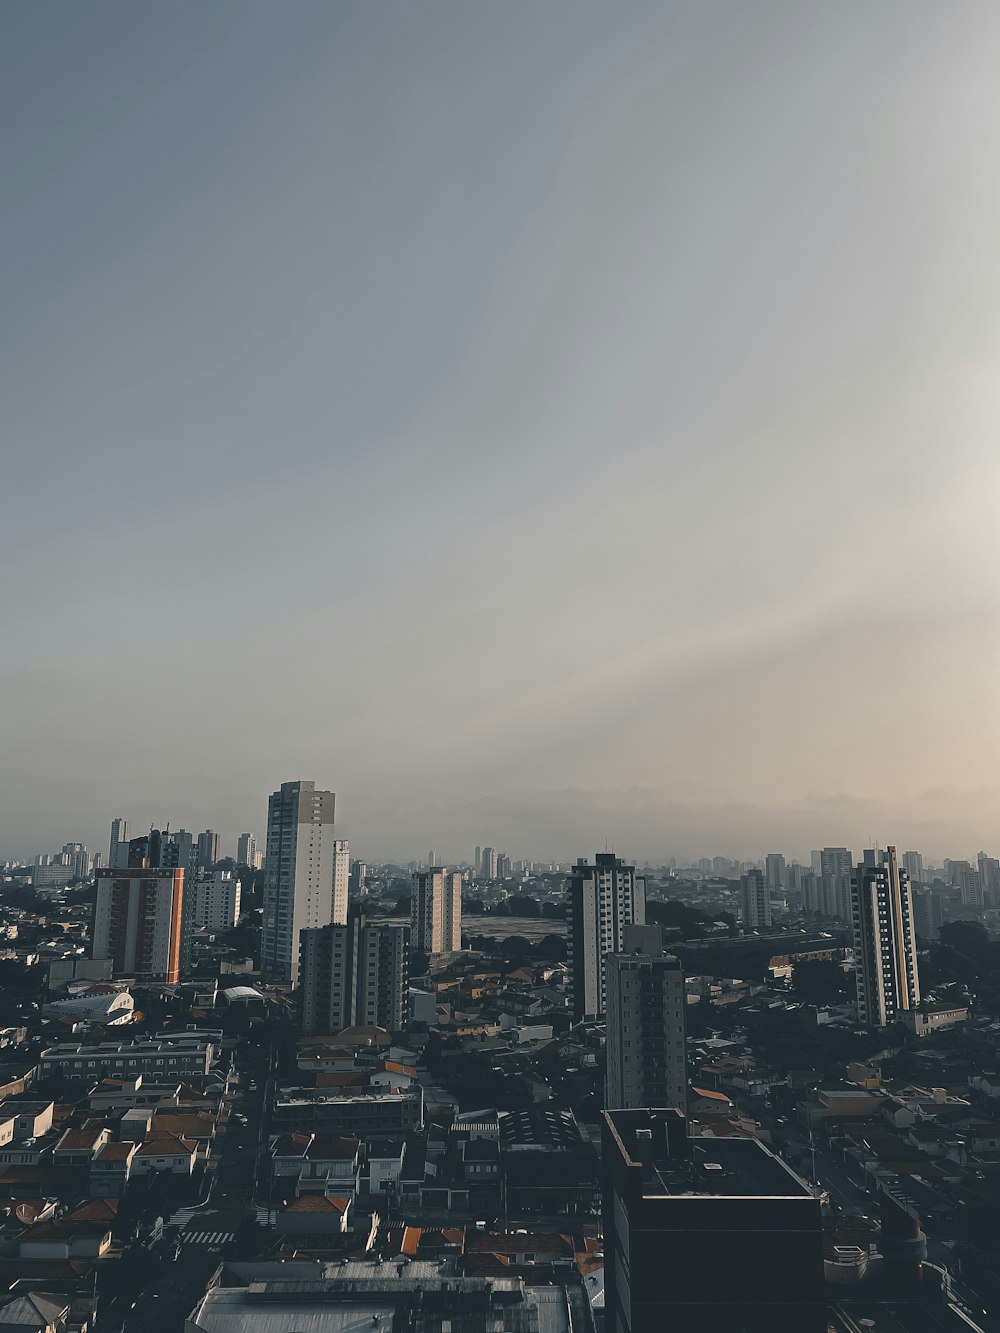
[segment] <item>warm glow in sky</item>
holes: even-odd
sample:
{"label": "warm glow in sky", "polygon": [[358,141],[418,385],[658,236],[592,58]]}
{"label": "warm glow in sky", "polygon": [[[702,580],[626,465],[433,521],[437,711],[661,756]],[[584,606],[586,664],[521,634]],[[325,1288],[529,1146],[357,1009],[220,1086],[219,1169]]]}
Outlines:
{"label": "warm glow in sky", "polygon": [[569,858],[611,843],[638,859],[892,842],[937,856],[1000,852],[997,763],[1000,638],[1000,10],[984,5],[562,2],[229,3],[35,2],[0,13],[2,682],[0,721],[0,856],[26,856],[78,838],[103,851],[111,816],[202,828],[263,833],[268,791],[297,776],[337,789],[345,832],[361,857],[470,856],[477,841],[523,856]]}

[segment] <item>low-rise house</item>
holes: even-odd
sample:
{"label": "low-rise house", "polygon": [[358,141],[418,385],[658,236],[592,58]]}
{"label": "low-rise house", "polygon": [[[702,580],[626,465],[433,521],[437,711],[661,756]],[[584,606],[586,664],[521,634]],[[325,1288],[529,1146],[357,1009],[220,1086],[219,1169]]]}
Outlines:
{"label": "low-rise house", "polygon": [[53,1149],[53,1163],[58,1167],[89,1166],[100,1151],[111,1140],[111,1130],[102,1124],[92,1122],[79,1129],[66,1129]]}
{"label": "low-rise house", "polygon": [[87,1221],[65,1218],[60,1220],[41,1223],[32,1227],[23,1234],[19,1246],[19,1257],[25,1259],[96,1259],[101,1257],[111,1248],[112,1234],[110,1224],[98,1221]]}
{"label": "low-rise house", "polygon": [[66,1333],[69,1323],[71,1304],[60,1295],[28,1291],[23,1293],[11,1294],[0,1306],[0,1329],[5,1333]]}
{"label": "low-rise house", "polygon": [[89,1187],[90,1193],[99,1198],[119,1198],[125,1194],[131,1175],[132,1163],[139,1145],[132,1142],[111,1142],[104,1145],[90,1164]]}
{"label": "low-rise house", "polygon": [[296,1234],[343,1233],[347,1231],[351,1201],[348,1197],[304,1196],[292,1201],[276,1215],[276,1229],[279,1235]]}
{"label": "low-rise house", "polygon": [[173,1136],[167,1135],[148,1139],[138,1145],[132,1160],[132,1173],[137,1176],[161,1172],[182,1176],[189,1176],[193,1174],[197,1157],[197,1143]]}

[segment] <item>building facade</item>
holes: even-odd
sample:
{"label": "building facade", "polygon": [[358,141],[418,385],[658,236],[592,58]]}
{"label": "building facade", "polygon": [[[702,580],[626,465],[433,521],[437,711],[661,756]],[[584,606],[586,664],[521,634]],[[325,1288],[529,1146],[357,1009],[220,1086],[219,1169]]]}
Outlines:
{"label": "building facade", "polygon": [[678,958],[663,953],[659,940],[635,939],[639,931],[661,936],[657,927],[625,927],[625,942],[629,952],[608,956],[606,963],[606,1064],[605,1105],[609,1108],[674,1107],[685,1110],[687,1097],[685,1029],[686,998],[684,974]]}
{"label": "building facade", "polygon": [[299,979],[301,996],[303,1032],[307,1035],[337,1033],[351,1026],[373,1026],[397,1032],[406,1021],[409,974],[409,928],[402,926],[367,922],[359,912],[345,925],[330,925],[301,932]]}
{"label": "building facade", "polygon": [[751,869],[741,877],[741,919],[745,929],[756,929],[770,927],[772,921],[769,885],[764,873],[757,869]]}
{"label": "building facade", "polygon": [[661,1333],[665,1330],[696,1330],[700,1333],[827,1333],[821,1205],[796,1175],[758,1140],[749,1138],[688,1138],[684,1116],[672,1109],[605,1110],[602,1128],[606,1333]]}
{"label": "building facade", "polygon": [[269,799],[262,936],[262,971],[267,979],[288,981],[297,986],[299,962],[299,939],[301,930],[346,923],[346,893],[340,915],[336,917],[336,879],[339,863],[335,850],[334,826],[335,794],[330,791],[318,791],[312,781],[285,782]]}
{"label": "building facade", "polygon": [[623,952],[625,926],[645,923],[645,879],[635,875],[635,868],[611,853],[598,853],[592,865],[581,859],[572,869],[568,890],[568,951],[574,1018],[578,1021],[586,1017],[601,1017],[605,1011],[607,955]]}
{"label": "building facade", "polygon": [[225,931],[233,928],[239,919],[241,896],[241,881],[229,871],[214,870],[204,873],[186,883],[187,910],[186,917],[191,929],[206,929],[212,931]]}
{"label": "building facade", "polygon": [[884,852],[866,851],[864,861],[856,867],[852,882],[852,917],[859,1020],[875,1028],[888,1026],[919,1005],[920,999],[912,894],[907,873],[898,865],[895,847],[887,847]]}
{"label": "building facade", "polygon": [[112,960],[114,975],[127,975],[146,982],[176,983],[180,976],[184,889],[184,871],[176,868],[144,865],[99,869],[96,875],[97,889],[94,918],[92,957],[97,960]]}
{"label": "building facade", "polygon": [[414,872],[412,878],[411,903],[411,943],[414,950],[428,954],[461,950],[462,902],[462,873],[433,865],[426,871]]}

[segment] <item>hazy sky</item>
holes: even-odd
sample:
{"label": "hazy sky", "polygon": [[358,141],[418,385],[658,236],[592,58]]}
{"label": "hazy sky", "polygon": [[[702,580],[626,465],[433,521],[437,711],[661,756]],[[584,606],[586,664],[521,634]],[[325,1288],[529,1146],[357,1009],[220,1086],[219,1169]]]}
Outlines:
{"label": "hazy sky", "polygon": [[2,695],[0,718],[0,855],[26,855],[78,838],[103,851],[112,815],[222,830],[263,832],[267,793],[282,780],[306,776],[337,791],[344,830],[359,855],[470,857],[477,841],[529,856],[575,857],[611,842],[637,858],[893,841],[934,855],[997,851],[1000,632],[1000,9],[984,4],[480,2],[36,1],[0,9],[0,319]]}

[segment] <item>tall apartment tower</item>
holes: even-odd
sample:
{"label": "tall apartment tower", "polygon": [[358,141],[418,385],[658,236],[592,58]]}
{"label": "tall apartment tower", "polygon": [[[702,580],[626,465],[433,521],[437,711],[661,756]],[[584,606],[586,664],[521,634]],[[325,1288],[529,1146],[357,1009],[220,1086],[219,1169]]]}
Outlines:
{"label": "tall apartment tower", "polygon": [[414,949],[429,954],[461,950],[462,900],[462,872],[432,866],[426,871],[413,872],[411,898],[411,941]]}
{"label": "tall apartment tower", "polygon": [[685,1034],[686,996],[683,971],[677,957],[663,953],[661,932],[657,926],[625,926],[624,935],[625,953],[609,955],[606,961],[606,1045],[607,1061],[605,1105],[609,1108],[675,1107],[685,1111],[687,1086]]}
{"label": "tall apartment tower", "polygon": [[772,891],[779,892],[788,888],[789,881],[787,868],[784,855],[779,853],[767,854],[765,861],[765,875],[768,887]]}
{"label": "tall apartment tower", "polygon": [[185,883],[185,922],[189,929],[194,930],[202,928],[213,931],[231,930],[239,921],[242,882],[228,870],[216,870],[201,873],[195,878],[187,879]]}
{"label": "tall apartment tower", "polygon": [[335,839],[333,843],[333,900],[331,921],[335,923],[345,923],[348,919],[348,905],[351,867],[349,843],[348,839]]}
{"label": "tall apartment tower", "polygon": [[338,910],[336,882],[341,860],[335,852],[334,821],[335,793],[316,790],[314,782],[299,780],[284,783],[269,797],[262,937],[262,971],[268,979],[298,983],[300,931],[333,924],[346,924],[346,893],[339,918],[334,912]]}
{"label": "tall apartment tower", "polygon": [[306,1035],[335,1034],[350,1026],[378,1026],[394,1032],[403,1026],[407,1013],[409,954],[409,928],[402,926],[366,922],[362,913],[353,913],[347,925],[331,925],[302,931],[300,942],[300,986],[303,1030]]}
{"label": "tall apartment tower", "polygon": [[605,1110],[602,1127],[602,1176],[606,1333],[662,1333],[666,1330],[697,1330],[701,1333],[827,1333],[821,1205],[802,1181],[758,1139],[688,1137],[684,1116],[675,1109]]}
{"label": "tall apartment tower", "polygon": [[112,821],[111,828],[109,858],[109,867],[125,866],[128,862],[128,842],[127,821],[121,818],[117,818]]}
{"label": "tall apartment tower", "polygon": [[184,887],[184,871],[178,868],[155,866],[143,862],[125,867],[100,868],[96,873],[97,890],[94,917],[92,956],[95,960],[112,960],[114,975],[133,976],[144,982],[176,983],[180,976]]}
{"label": "tall apartment tower", "polygon": [[252,869],[258,868],[256,864],[257,854],[256,839],[252,833],[241,833],[237,840],[236,861],[238,865],[245,865]]}
{"label": "tall apartment tower", "polygon": [[498,852],[492,847],[482,847],[479,871],[479,877],[484,880],[495,880],[498,876]]}
{"label": "tall apartment tower", "polygon": [[907,851],[902,854],[901,861],[910,881],[911,887],[923,883],[924,877],[923,857],[921,853],[914,851]]}
{"label": "tall apartment tower", "polygon": [[764,873],[758,869],[751,869],[741,877],[741,917],[744,928],[755,929],[770,927],[772,922],[770,898],[768,883]]}
{"label": "tall apartment tower", "polygon": [[606,1008],[606,957],[623,951],[625,926],[645,923],[645,878],[636,876],[634,867],[612,853],[598,853],[592,866],[581,858],[573,868],[567,891],[569,924],[568,951],[575,1021],[603,1016]]}
{"label": "tall apartment tower", "polygon": [[198,863],[203,869],[209,869],[220,860],[220,835],[210,829],[198,835],[197,841]]}
{"label": "tall apartment tower", "polygon": [[887,847],[884,852],[865,851],[863,862],[856,867],[852,882],[852,906],[858,1009],[860,1022],[873,1027],[884,1027],[893,1024],[901,1014],[918,1006],[920,999],[912,894],[907,873],[898,865],[895,847]]}

